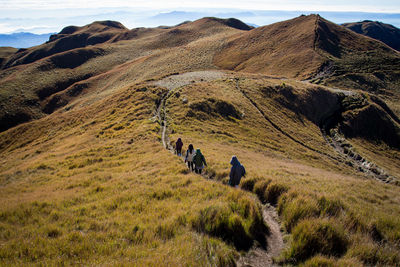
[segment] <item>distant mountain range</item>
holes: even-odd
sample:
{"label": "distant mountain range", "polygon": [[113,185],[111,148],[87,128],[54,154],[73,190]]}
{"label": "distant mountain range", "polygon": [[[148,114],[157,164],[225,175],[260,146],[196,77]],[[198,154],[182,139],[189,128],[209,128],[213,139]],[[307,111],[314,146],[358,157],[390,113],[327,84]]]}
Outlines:
{"label": "distant mountain range", "polygon": [[49,37],[54,33],[39,34],[35,34],[27,32],[18,32],[20,33],[4,34],[0,34],[0,46],[12,47],[19,48],[26,48],[38,45],[44,43],[49,40]]}
{"label": "distant mountain range", "polygon": [[[30,46],[40,44],[48,40],[49,33],[54,32],[59,32],[64,26],[73,25],[82,26],[95,21],[111,20],[120,22],[130,29],[134,28],[143,27],[173,26],[185,21],[194,21],[204,17],[236,18],[251,26],[264,25],[268,25],[273,23],[290,19],[297,16],[318,13],[323,17],[337,24],[368,20],[373,21],[378,21],[400,27],[400,14],[396,13],[343,12],[330,12],[326,11],[316,12],[312,10],[287,11],[281,10],[252,10],[230,9],[217,9],[213,8],[207,9],[167,10],[145,10],[129,8],[99,8],[87,9],[83,8],[81,9],[55,10],[38,12],[25,10],[26,11],[16,13],[12,11],[5,13],[8,15],[0,17],[0,33],[8,35],[0,37],[0,46],[11,46],[19,48],[26,48]],[[35,42],[26,42],[26,40],[35,38],[33,36],[18,38],[23,33],[30,33],[47,37],[40,38]],[[19,33],[10,35],[9,33]]]}

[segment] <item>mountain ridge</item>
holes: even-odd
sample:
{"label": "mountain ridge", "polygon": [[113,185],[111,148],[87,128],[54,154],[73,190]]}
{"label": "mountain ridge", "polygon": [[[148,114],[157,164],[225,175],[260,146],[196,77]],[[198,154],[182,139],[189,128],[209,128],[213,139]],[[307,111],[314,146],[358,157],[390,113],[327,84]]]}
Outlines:
{"label": "mountain ridge", "polygon": [[[17,123],[39,117],[67,104],[65,99],[51,95],[67,89],[77,83],[95,76],[108,69],[107,65],[122,64],[126,58],[135,59],[128,54],[123,55],[120,60],[116,57],[102,67],[86,68],[88,62],[95,62],[119,52],[112,48],[116,44],[123,42],[143,43],[135,48],[139,54],[148,55],[153,53],[152,61],[158,49],[177,49],[210,38],[218,38],[218,42],[223,46],[221,50],[210,49],[209,56],[213,58],[213,63],[223,69],[235,70],[283,76],[291,78],[310,79],[317,83],[341,86],[343,78],[354,87],[367,89],[373,85],[376,91],[378,86],[388,87],[396,84],[398,66],[394,63],[400,57],[378,42],[356,35],[342,27],[329,22],[316,15],[311,15],[252,29],[236,19],[221,19],[209,17],[171,27],[157,28],[139,28],[128,30],[120,23],[111,21],[95,22],[82,27],[70,26],[63,29],[59,34],[53,35],[47,43],[28,49],[20,49],[14,55],[8,54],[2,60],[2,65],[6,72],[18,73],[18,66],[29,66],[26,70],[35,73],[43,71],[51,73],[58,70],[66,74],[65,78],[55,76],[46,83],[30,84],[34,91],[28,93],[26,99],[12,109],[21,110],[15,113],[19,115],[12,120],[12,114],[1,116],[3,130],[8,128],[7,121]],[[368,71],[355,77],[367,75],[363,84],[356,85],[348,73],[357,72],[362,73],[366,70],[357,71],[358,65],[354,66],[356,58],[347,60],[348,55],[352,56],[363,51],[371,51],[371,58],[377,61],[385,58],[388,71],[382,76]],[[3,85],[18,86],[19,79],[9,77],[2,79]],[[38,101],[42,103],[39,105],[23,103],[33,103]],[[382,78],[376,81],[376,75]],[[374,68],[379,69],[378,63]],[[392,61],[394,65],[387,65]],[[386,55],[383,57],[377,53]]]}
{"label": "mountain ridge", "polygon": [[399,29],[392,25],[383,23],[378,21],[365,20],[360,22],[347,23],[341,24],[351,30],[357,33],[362,34],[381,41],[396,50],[400,52],[400,29]]}

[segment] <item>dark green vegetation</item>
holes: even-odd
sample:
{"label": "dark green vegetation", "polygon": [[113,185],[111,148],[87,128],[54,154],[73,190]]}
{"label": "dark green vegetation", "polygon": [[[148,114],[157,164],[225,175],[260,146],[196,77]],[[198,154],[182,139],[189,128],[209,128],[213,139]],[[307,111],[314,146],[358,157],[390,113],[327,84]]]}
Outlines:
{"label": "dark green vegetation", "polygon": [[[400,185],[399,54],[382,43],[359,35],[314,14],[254,29],[235,19],[206,18],[172,27],[127,29],[118,22],[96,22],[83,27],[68,26],[44,45],[23,50],[2,47],[0,79],[0,202],[0,265],[79,265],[195,266],[234,266],[238,256],[254,245],[268,247],[265,237],[270,228],[263,222],[261,202],[276,206],[284,230],[288,235],[287,246],[276,260],[277,264],[316,266],[394,266],[400,261]],[[165,118],[170,143],[181,136],[185,147],[190,143],[203,151],[209,166],[204,171],[209,179],[188,172],[182,161],[161,146],[161,129]],[[240,186],[243,190],[228,187],[229,161],[233,154],[246,166],[247,174]]]}

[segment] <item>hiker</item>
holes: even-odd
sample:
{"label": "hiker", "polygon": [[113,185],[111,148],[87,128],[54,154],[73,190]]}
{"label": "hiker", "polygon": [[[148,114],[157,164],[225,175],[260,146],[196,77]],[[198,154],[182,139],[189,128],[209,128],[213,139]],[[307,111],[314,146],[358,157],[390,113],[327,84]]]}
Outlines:
{"label": "hiker", "polygon": [[232,165],[229,177],[230,177],[229,181],[229,185],[233,187],[238,187],[239,184],[242,177],[243,176],[245,176],[246,172],[244,166],[240,164],[240,163],[236,156],[232,156],[230,163]]}
{"label": "hiker", "polygon": [[182,151],[183,143],[181,139],[182,138],[177,138],[179,139],[177,140],[175,146],[176,150],[176,154],[179,156],[182,156]]}
{"label": "hiker", "polygon": [[188,147],[188,148],[187,152],[186,150],[185,163],[187,162],[189,170],[194,171],[194,167],[193,158],[195,154],[195,152],[194,148],[192,144],[191,143]]}
{"label": "hiker", "polygon": [[201,149],[197,149],[195,155],[193,156],[193,160],[195,167],[195,172],[199,174],[201,174],[202,170],[204,167],[204,165],[207,166],[207,164],[203,155],[200,150]]}

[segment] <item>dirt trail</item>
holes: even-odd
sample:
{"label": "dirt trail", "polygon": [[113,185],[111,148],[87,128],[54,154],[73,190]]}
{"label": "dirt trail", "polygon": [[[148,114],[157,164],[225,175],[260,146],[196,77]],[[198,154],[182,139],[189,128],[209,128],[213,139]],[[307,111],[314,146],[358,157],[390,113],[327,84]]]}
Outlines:
{"label": "dirt trail", "polygon": [[[283,234],[282,234],[277,213],[274,207],[268,204],[267,204],[262,207],[262,212],[264,223],[269,226],[270,232],[265,236],[268,244],[266,249],[258,245],[254,245],[245,255],[241,256],[237,262],[237,266],[255,267],[262,266],[275,266],[273,262],[273,257],[279,256],[284,247]],[[161,127],[161,136],[163,147],[174,153],[172,146],[170,144],[167,132],[167,126],[166,101],[173,91],[174,89],[191,83],[214,80],[224,77],[227,74],[217,71],[197,71],[199,72],[194,72],[168,76],[161,80],[154,82],[153,84],[166,87],[169,91],[167,94],[163,95],[156,110],[156,116],[158,117]],[[203,176],[210,179],[204,172]]]}
{"label": "dirt trail", "polygon": [[173,91],[178,88],[192,83],[210,81],[222,78],[225,76],[225,73],[220,71],[214,70],[210,70],[204,71],[189,72],[181,74],[174,74],[152,83],[153,84],[158,86],[165,87],[169,90],[167,94],[164,94],[161,98],[156,110],[156,116],[160,122],[161,128],[161,138],[163,147],[169,150],[173,149],[170,145],[169,139],[167,133],[167,116],[165,107],[167,100]]}
{"label": "dirt trail", "polygon": [[283,236],[280,228],[278,216],[274,207],[268,204],[263,207],[263,218],[265,223],[269,226],[270,232],[266,237],[267,243],[267,250],[259,246],[255,246],[248,251],[245,256],[240,257],[237,263],[237,267],[246,267],[279,266],[273,262],[273,257],[279,256],[284,246]]}

